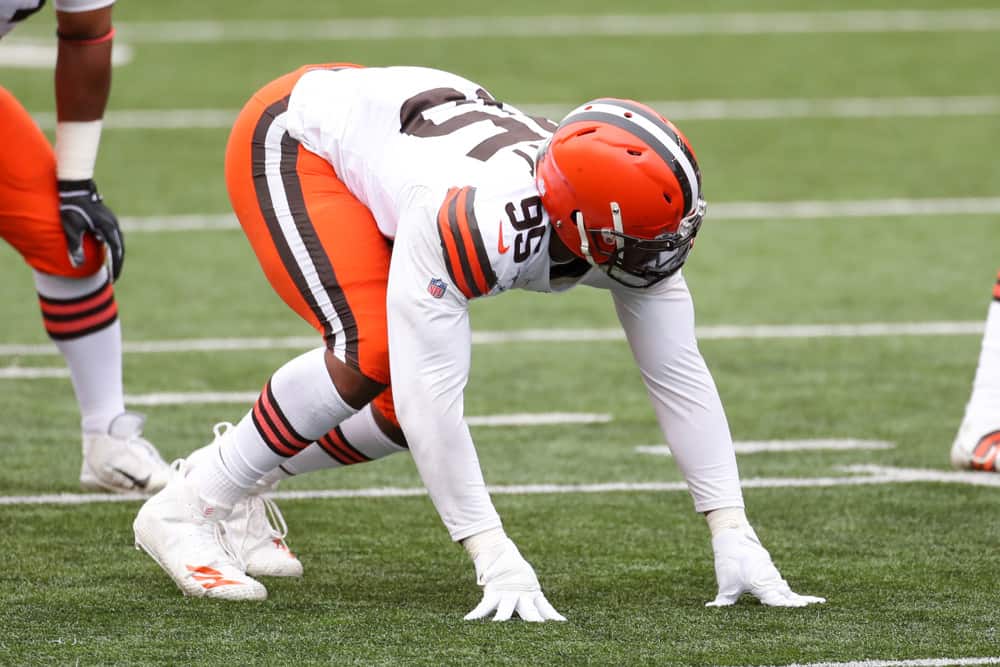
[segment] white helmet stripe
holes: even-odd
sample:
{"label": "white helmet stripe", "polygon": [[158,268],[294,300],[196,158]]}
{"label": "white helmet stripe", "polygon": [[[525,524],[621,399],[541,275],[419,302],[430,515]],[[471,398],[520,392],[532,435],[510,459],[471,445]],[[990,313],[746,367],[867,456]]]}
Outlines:
{"label": "white helmet stripe", "polygon": [[[651,136],[674,157],[687,179],[691,192],[691,197],[685,217],[693,213],[701,195],[696,169],[687,156],[684,149],[676,141],[650,120],[622,106],[609,102],[595,102],[585,104],[570,112],[560,123],[561,127],[573,122],[579,115],[581,120],[588,118],[592,119],[596,116],[607,115],[609,120],[613,119],[616,125],[626,128],[632,126],[642,130],[646,134]],[[658,146],[650,146],[655,150]]]}

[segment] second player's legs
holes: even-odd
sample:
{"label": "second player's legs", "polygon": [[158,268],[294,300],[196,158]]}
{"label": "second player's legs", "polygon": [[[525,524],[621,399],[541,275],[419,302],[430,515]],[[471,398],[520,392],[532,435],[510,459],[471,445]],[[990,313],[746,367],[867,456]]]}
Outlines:
{"label": "second player's legs", "polygon": [[45,329],[67,362],[81,418],[84,456],[80,483],[86,488],[131,490],[137,487],[155,489],[165,483],[165,465],[141,436],[142,417],[125,413],[122,383],[122,353],[120,323],[112,283],[105,267],[104,247],[88,234],[83,243],[85,261],[77,268],[71,265],[59,213],[55,157],[51,146],[27,112],[9,92],[0,87],[0,170],[0,235],[16,249],[32,269]]}

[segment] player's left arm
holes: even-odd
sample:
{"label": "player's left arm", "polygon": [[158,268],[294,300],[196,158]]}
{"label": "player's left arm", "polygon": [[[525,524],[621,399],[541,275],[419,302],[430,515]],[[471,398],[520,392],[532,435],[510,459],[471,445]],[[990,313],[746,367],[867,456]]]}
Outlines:
{"label": "player's left arm", "polygon": [[744,592],[750,592],[765,604],[779,606],[803,606],[823,599],[794,593],[780,575],[746,518],[735,453],[728,424],[717,388],[698,347],[695,335],[693,302],[683,277],[680,273],[648,289],[632,289],[617,285],[611,286],[616,310],[638,365],[663,433],[693,497],[696,510],[705,514],[711,530],[719,592],[712,605],[732,605]]}
{"label": "player's left arm", "polygon": [[113,277],[117,278],[121,271],[124,254],[124,245],[117,218],[103,202],[93,178],[104,114],[110,91],[112,63],[112,3],[107,0],[56,0],[58,51],[55,76],[57,123],[55,148],[60,197],[60,212],[71,261],[75,267],[85,262],[83,236],[89,233],[106,244],[110,253]]}

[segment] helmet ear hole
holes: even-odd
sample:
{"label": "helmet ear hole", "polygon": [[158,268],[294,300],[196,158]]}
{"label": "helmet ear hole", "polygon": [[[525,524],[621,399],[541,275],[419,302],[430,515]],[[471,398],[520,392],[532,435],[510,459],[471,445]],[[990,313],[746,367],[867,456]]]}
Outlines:
{"label": "helmet ear hole", "polygon": [[640,156],[643,154],[642,151],[634,149],[628,149],[627,151],[629,155],[636,156]]}
{"label": "helmet ear hole", "polygon": [[663,195],[664,198],[668,204],[672,204],[672,199],[669,194],[664,192]]}

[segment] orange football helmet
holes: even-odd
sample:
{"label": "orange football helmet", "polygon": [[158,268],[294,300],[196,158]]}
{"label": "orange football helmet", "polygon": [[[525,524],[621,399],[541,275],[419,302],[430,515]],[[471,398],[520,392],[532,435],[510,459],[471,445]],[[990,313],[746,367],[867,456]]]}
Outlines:
{"label": "orange football helmet", "polygon": [[679,271],[688,256],[706,210],[698,164],[688,139],[671,123],[648,106],[629,100],[602,98],[583,104],[564,118],[553,135],[539,150],[535,180],[544,206],[560,239],[574,254],[603,269],[612,278],[630,287],[648,287]]}

